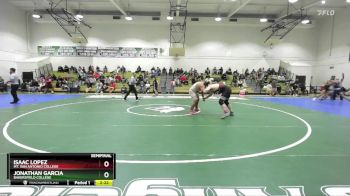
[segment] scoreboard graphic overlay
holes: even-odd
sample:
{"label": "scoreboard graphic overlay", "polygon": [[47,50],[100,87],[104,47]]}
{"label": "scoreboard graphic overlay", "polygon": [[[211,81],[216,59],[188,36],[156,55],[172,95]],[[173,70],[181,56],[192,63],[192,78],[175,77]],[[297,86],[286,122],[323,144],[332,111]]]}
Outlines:
{"label": "scoreboard graphic overlay", "polygon": [[11,185],[49,185],[94,186],[112,186],[115,178],[116,165],[115,164],[115,153],[50,153],[46,154],[26,153],[9,153],[7,156],[8,165],[7,170],[7,177],[10,181]]}

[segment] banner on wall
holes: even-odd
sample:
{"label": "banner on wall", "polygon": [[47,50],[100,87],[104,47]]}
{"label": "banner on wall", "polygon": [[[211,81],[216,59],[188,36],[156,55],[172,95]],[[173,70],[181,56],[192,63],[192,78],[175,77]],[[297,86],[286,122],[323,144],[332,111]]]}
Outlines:
{"label": "banner on wall", "polygon": [[41,56],[45,56],[68,57],[101,57],[124,58],[158,58],[158,48],[142,48],[120,47],[104,47],[82,46],[38,46],[38,54]]}

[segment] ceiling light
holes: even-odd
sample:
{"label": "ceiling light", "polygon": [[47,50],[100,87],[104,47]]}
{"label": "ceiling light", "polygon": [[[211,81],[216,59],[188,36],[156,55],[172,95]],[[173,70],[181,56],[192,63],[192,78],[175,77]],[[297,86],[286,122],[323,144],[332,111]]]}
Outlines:
{"label": "ceiling light", "polygon": [[268,19],[266,18],[260,18],[260,22],[263,23],[268,22]]}
{"label": "ceiling light", "polygon": [[85,17],[83,15],[79,14],[78,13],[75,17],[79,19],[83,19]]}
{"label": "ceiling light", "polygon": [[167,15],[167,20],[173,20],[174,18],[174,17],[169,15],[168,17]]}
{"label": "ceiling light", "polygon": [[324,5],[326,2],[326,0],[322,0],[321,3],[322,4]]}
{"label": "ceiling light", "polygon": [[215,21],[219,22],[223,20],[222,19],[221,17],[217,17],[216,16]]}
{"label": "ceiling light", "polygon": [[130,21],[132,21],[134,19],[130,16],[125,16],[125,20]]}
{"label": "ceiling light", "polygon": [[32,16],[33,18],[37,19],[41,18],[41,15],[37,14],[38,13],[33,13]]}
{"label": "ceiling light", "polygon": [[299,0],[289,0],[289,3],[295,3]]}
{"label": "ceiling light", "polygon": [[308,19],[304,19],[304,21],[303,19],[301,23],[304,24],[309,24],[310,22],[310,20]]}
{"label": "ceiling light", "polygon": [[350,3],[350,0],[346,0],[347,3]]}

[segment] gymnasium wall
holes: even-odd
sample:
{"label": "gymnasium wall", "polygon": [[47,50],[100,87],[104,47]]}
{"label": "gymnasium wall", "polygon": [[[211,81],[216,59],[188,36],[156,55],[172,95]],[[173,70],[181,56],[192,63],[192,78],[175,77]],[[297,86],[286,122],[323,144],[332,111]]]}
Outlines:
{"label": "gymnasium wall", "polygon": [[25,12],[18,9],[12,5],[7,1],[1,1],[0,4],[0,74],[7,82],[9,75],[9,67],[16,67],[16,61],[26,58],[28,56],[27,49],[27,35],[26,20],[26,16]]}
{"label": "gymnasium wall", "polygon": [[[110,46],[133,47],[154,47],[163,49],[165,51],[160,54],[159,58],[153,59],[138,58],[134,59],[128,58],[75,58],[57,57],[51,58],[53,63],[54,67],[65,64],[72,65],[88,66],[90,64],[98,65],[102,66],[106,65],[112,68],[118,65],[125,65],[131,70],[135,70],[138,65],[148,69],[154,66],[167,67],[172,66],[187,69],[193,67],[201,71],[208,67],[221,66],[225,69],[229,67],[240,70],[247,68],[272,67],[277,69],[281,60],[289,62],[293,65],[299,66],[313,66],[316,55],[316,47],[315,28],[309,27],[300,27],[291,32],[281,43],[271,48],[263,43],[268,34],[259,32],[265,26],[259,25],[225,24],[216,24],[206,25],[189,22],[186,37],[186,56],[177,58],[168,56],[169,40],[169,24],[166,22],[156,22],[145,24],[140,24],[134,21],[129,24],[118,24],[104,21],[103,24],[98,24],[92,23],[93,28],[87,33],[89,40],[88,46]],[[60,27],[52,23],[43,23],[31,22],[31,30],[32,50],[36,52],[36,47],[42,45],[74,45]],[[306,73],[301,71],[303,75]]]}
{"label": "gymnasium wall", "polygon": [[319,35],[318,40],[317,63],[315,67],[313,67],[313,75],[315,79],[314,83],[318,84],[322,84],[333,75],[340,79],[342,73],[345,73],[344,87],[350,88],[350,63],[349,59],[350,51],[350,6],[336,11],[335,17],[327,16],[323,16],[320,21],[320,25],[317,27],[318,35]]}

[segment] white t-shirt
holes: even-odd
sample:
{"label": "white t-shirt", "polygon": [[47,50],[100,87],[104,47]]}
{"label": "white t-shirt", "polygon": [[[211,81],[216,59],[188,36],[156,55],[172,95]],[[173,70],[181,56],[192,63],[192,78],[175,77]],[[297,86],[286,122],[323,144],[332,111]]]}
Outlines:
{"label": "white t-shirt", "polygon": [[12,73],[11,75],[10,73],[10,80],[9,80],[11,84],[17,84],[18,86],[19,82],[19,78],[17,74],[16,73]]}

